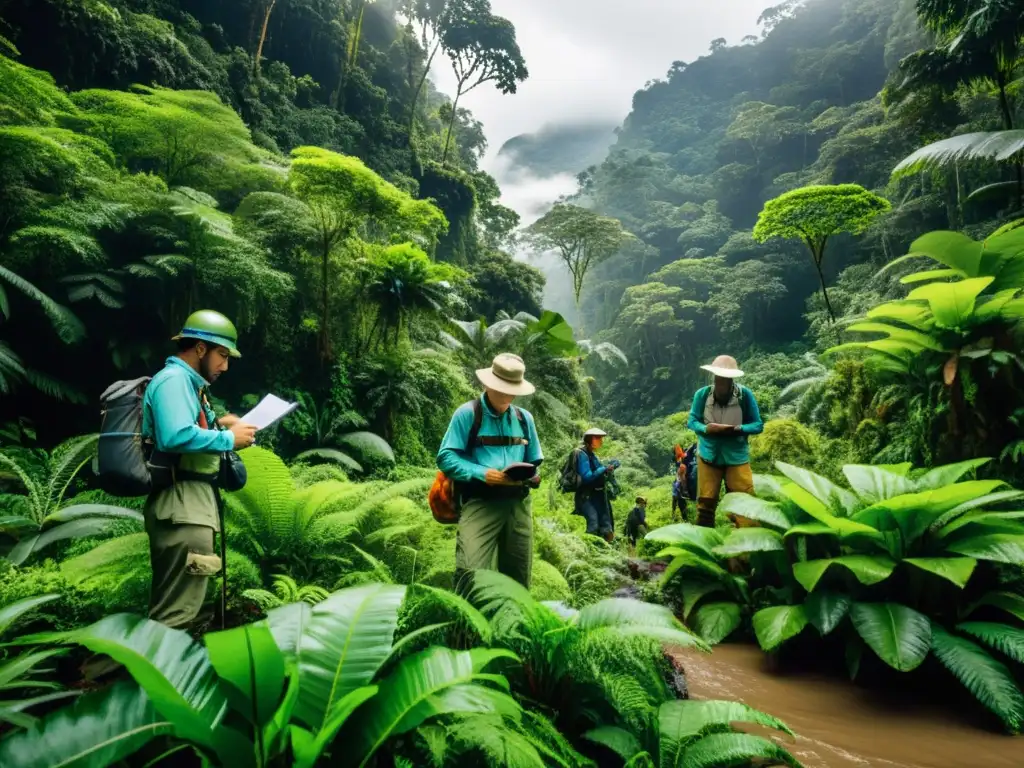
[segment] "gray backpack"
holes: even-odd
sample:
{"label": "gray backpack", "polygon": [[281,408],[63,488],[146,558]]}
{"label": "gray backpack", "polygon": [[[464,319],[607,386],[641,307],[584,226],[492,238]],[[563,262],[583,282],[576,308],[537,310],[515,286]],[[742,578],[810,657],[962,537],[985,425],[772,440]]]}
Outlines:
{"label": "gray backpack", "polygon": [[151,447],[142,436],[142,413],[143,399],[150,377],[145,377],[130,381],[118,381],[109,386],[100,397],[101,411],[101,423],[97,455],[92,466],[98,487],[113,496],[134,497],[150,494],[153,484],[150,469],[147,462]]}

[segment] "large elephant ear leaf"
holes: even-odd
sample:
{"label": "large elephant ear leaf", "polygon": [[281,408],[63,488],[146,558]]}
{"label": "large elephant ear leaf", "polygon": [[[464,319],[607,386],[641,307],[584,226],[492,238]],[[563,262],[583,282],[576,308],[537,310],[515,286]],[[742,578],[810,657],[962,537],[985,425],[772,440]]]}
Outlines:
{"label": "large elephant ear leaf", "polygon": [[261,622],[205,635],[204,640],[210,660],[223,683],[226,696],[234,708],[245,715],[254,725],[263,726],[273,717],[283,692],[285,677],[285,659],[268,627]]}
{"label": "large elephant ear leaf", "polygon": [[969,640],[952,634],[937,626],[932,629],[933,638],[932,642],[934,655],[982,704],[998,716],[1011,733],[1018,733],[1024,723],[1024,697],[1008,669],[979,646]]}
{"label": "large elephant ear leaf", "polygon": [[302,691],[294,710],[296,718],[316,731],[324,727],[336,706],[352,691],[369,685],[392,651],[399,610],[405,596],[405,587],[395,585],[369,584],[336,592],[312,608],[302,634],[298,641],[297,656]]}
{"label": "large elephant ear leaf", "polygon": [[829,512],[837,513],[843,517],[853,513],[859,505],[856,495],[816,473],[782,462],[776,462],[776,468],[791,481],[809,493],[824,505]]}
{"label": "large elephant ear leaf", "polygon": [[934,490],[957,482],[966,474],[990,462],[991,458],[979,458],[937,467],[929,470],[913,481],[917,490]]}
{"label": "large elephant ear leaf", "polygon": [[905,606],[894,603],[857,603],[850,607],[850,618],[857,632],[867,645],[886,663],[898,671],[907,672],[916,668],[923,662],[929,651],[932,641],[932,626],[927,616]]}
{"label": "large elephant ear leaf", "polygon": [[8,768],[48,768],[52,766],[95,765],[114,765],[133,754],[155,737],[173,733],[176,727],[169,719],[161,717],[146,694],[133,682],[123,680],[108,690],[100,691],[78,698],[72,705],[55,711],[38,720],[31,728],[11,734],[0,742],[0,764]]}
{"label": "large elephant ear leaf", "polygon": [[865,503],[872,504],[913,491],[916,484],[903,474],[882,467],[867,465],[847,465],[843,467],[843,472],[852,488]]}
{"label": "large elephant ear leaf", "polygon": [[762,649],[766,652],[770,652],[776,649],[788,640],[797,635],[805,628],[808,622],[808,618],[804,606],[777,606],[763,609],[754,614],[752,621],[755,634]]}
{"label": "large elephant ear leaf", "polygon": [[174,723],[179,733],[198,743],[211,744],[213,730],[219,723],[227,707],[227,703],[205,649],[183,631],[169,628],[158,622],[127,614],[115,614],[70,634],[69,639],[96,653],[105,654],[124,665],[152,701],[158,712]]}

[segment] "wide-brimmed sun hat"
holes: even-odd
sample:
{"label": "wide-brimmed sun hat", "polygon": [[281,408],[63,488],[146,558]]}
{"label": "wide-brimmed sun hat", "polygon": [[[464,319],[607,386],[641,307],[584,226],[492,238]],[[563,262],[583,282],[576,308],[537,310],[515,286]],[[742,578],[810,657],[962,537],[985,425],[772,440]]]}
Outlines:
{"label": "wide-brimmed sun hat", "polygon": [[606,432],[598,428],[591,428],[586,431],[583,435],[584,438],[589,437],[602,437],[607,436]]}
{"label": "wide-brimmed sun hat", "polygon": [[700,367],[718,377],[733,379],[741,377],[745,374],[739,369],[737,361],[733,357],[726,355],[718,355],[710,365],[704,365]]}
{"label": "wide-brimmed sun hat", "polygon": [[476,370],[476,376],[485,387],[507,395],[518,396],[532,395],[536,390],[534,386],[525,380],[525,363],[518,355],[503,353],[495,357],[490,368]]}

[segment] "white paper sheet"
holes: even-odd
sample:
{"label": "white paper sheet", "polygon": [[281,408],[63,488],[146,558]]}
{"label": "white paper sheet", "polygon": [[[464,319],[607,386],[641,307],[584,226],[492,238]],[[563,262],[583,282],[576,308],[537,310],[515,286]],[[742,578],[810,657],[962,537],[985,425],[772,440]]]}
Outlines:
{"label": "white paper sheet", "polygon": [[290,403],[272,394],[268,394],[250,411],[241,417],[241,421],[261,429],[267,428],[291,413],[298,407],[298,403]]}

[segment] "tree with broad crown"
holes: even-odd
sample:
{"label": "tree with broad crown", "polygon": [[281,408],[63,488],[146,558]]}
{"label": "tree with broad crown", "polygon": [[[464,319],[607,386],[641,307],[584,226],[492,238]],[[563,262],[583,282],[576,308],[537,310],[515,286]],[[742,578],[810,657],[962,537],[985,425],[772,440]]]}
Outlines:
{"label": "tree with broad crown", "polygon": [[443,34],[441,44],[443,49],[450,58],[457,83],[456,95],[452,107],[441,164],[446,165],[459,100],[467,93],[485,82],[494,82],[498,90],[505,94],[515,94],[518,82],[524,81],[529,74],[516,39],[515,26],[507,19],[492,15],[489,0],[453,0],[448,25]]}
{"label": "tree with broad crown", "polygon": [[333,281],[330,269],[332,258],[343,245],[361,232],[381,240],[391,237],[417,239],[431,246],[447,227],[447,223],[440,211],[429,202],[416,200],[380,177],[356,158],[339,154],[317,147],[300,147],[293,150],[289,180],[292,191],[308,208],[314,237],[310,250],[320,260],[321,317],[320,352],[323,359],[331,358],[330,327],[330,289]]}
{"label": "tree with broad crown", "polygon": [[556,203],[551,210],[527,229],[526,233],[533,246],[541,250],[557,250],[561,259],[572,276],[574,295],[578,307],[585,277],[590,267],[603,261],[615,254],[630,235],[624,231],[620,222],[616,219],[602,216],[590,210],[566,203]]}
{"label": "tree with broad crown", "polygon": [[752,236],[759,242],[765,242],[771,238],[800,239],[810,252],[818,275],[824,300],[832,322],[836,319],[829,299],[822,268],[826,245],[831,237],[844,233],[859,234],[865,231],[877,216],[890,210],[891,206],[888,201],[856,184],[812,185],[793,190],[767,202],[759,216]]}

